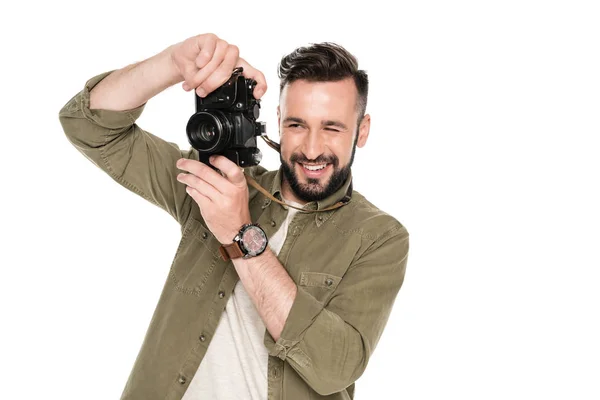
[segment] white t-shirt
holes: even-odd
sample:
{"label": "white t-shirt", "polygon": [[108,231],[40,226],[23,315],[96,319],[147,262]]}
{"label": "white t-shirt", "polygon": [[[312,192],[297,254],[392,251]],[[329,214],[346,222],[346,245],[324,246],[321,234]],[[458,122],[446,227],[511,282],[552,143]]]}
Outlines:
{"label": "white t-shirt", "polygon": [[[268,380],[267,376],[268,364],[268,352],[263,342],[266,328],[253,302],[240,280],[236,285],[232,295],[228,301],[217,328],[205,355],[182,400],[203,400],[207,399],[230,400],[246,399],[253,400],[267,400]],[[275,254],[279,254],[285,240],[290,222],[299,210],[286,207],[288,211],[286,218],[278,230],[269,240],[269,246]],[[298,207],[303,205],[288,200],[283,201]]]}

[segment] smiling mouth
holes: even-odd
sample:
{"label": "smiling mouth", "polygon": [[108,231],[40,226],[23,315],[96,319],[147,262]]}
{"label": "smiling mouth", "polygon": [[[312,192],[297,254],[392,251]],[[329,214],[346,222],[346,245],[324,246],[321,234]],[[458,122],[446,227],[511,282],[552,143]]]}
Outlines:
{"label": "smiling mouth", "polygon": [[324,169],[330,164],[325,163],[319,164],[306,164],[300,163],[304,168],[310,171],[319,171]]}
{"label": "smiling mouth", "polygon": [[302,172],[307,178],[318,179],[324,176],[328,171],[331,164],[329,163],[314,164],[310,164],[298,163],[302,168]]}

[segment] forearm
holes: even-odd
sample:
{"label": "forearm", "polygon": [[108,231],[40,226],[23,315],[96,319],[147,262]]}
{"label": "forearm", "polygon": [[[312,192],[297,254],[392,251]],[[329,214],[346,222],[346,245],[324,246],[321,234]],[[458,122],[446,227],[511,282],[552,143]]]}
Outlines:
{"label": "forearm", "polygon": [[150,99],[167,88],[183,80],[171,59],[172,45],[161,52],[145,60],[127,66],[113,72],[96,85],[90,92],[90,109],[97,109],[121,111],[134,109],[145,103]]}
{"label": "forearm", "polygon": [[233,260],[234,265],[246,290],[252,299],[267,329],[276,342],[278,340],[285,324],[296,295],[297,287],[295,283],[268,246],[264,253],[257,257],[246,259],[239,258]]}

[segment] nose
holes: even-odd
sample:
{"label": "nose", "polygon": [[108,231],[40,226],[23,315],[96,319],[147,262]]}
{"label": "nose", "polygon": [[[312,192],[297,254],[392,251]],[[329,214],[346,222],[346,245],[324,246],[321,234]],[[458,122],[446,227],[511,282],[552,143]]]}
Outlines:
{"label": "nose", "polygon": [[313,160],[317,158],[324,153],[325,147],[325,141],[320,132],[311,129],[308,133],[304,141],[302,148],[303,153],[308,159]]}

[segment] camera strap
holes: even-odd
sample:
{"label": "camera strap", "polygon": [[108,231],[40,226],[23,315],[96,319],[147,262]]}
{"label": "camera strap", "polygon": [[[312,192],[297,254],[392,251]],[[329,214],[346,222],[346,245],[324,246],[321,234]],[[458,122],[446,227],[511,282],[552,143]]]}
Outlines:
{"label": "camera strap", "polygon": [[[272,195],[250,176],[244,173],[244,175],[248,183],[268,198],[277,203],[282,205],[306,212],[321,212],[333,210],[343,206],[347,204],[350,200],[350,194],[352,190],[352,184],[349,185],[348,191],[342,200],[331,206],[318,210],[308,210],[291,205],[279,200]],[[260,135],[263,139],[269,146],[275,150],[280,153],[280,145],[277,143],[271,140],[265,135]]]}
{"label": "camera strap", "polygon": [[346,195],[342,200],[335,204],[326,208],[318,210],[308,210],[294,206],[279,200],[272,195],[259,184],[253,178],[246,174],[245,173],[245,177],[248,183],[255,188],[264,195],[273,201],[285,206],[289,207],[306,212],[321,212],[333,210],[343,206],[347,204],[350,200],[350,196]]}

